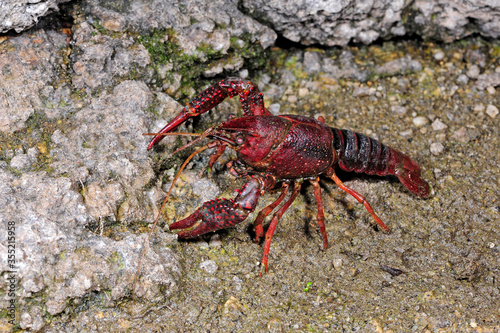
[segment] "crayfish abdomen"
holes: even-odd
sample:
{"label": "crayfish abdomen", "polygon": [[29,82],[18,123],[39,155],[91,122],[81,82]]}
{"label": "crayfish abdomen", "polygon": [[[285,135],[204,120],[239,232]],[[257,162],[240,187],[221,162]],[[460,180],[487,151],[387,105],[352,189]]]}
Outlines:
{"label": "crayfish abdomen", "polygon": [[381,176],[390,175],[395,175],[408,190],[417,195],[423,198],[427,198],[430,194],[430,188],[426,181],[421,178],[421,171],[417,163],[408,156],[365,135],[348,130],[340,130],[335,128],[331,128],[334,137],[333,141],[338,157],[338,165],[342,170]]}

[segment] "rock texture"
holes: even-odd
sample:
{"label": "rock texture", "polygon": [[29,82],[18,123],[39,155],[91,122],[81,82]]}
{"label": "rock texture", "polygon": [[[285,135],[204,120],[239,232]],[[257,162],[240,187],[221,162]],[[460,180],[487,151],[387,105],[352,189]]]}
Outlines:
{"label": "rock texture", "polygon": [[340,45],[346,45],[350,42],[369,44],[380,38],[386,39],[408,35],[419,35],[425,38],[440,39],[448,42],[478,33],[486,37],[497,38],[500,34],[500,3],[488,0],[459,2],[442,0],[428,1],[393,1],[387,0],[375,1],[371,0],[333,1],[299,0],[286,1],[282,0],[243,0],[241,4],[242,9],[249,15],[270,26],[277,32],[289,40],[307,45],[318,44],[329,46]]}
{"label": "rock texture", "polygon": [[0,2],[0,33],[3,33],[12,30],[20,32],[34,26],[39,21],[41,17],[58,10],[58,4],[70,1],[71,0],[11,0],[9,1],[4,1]]}

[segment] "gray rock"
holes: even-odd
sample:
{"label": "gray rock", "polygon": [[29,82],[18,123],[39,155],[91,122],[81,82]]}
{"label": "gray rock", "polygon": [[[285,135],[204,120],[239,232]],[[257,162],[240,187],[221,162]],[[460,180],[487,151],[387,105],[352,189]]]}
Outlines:
{"label": "gray rock", "polygon": [[58,10],[58,5],[61,3],[68,2],[69,0],[12,0],[3,2],[0,5],[0,34],[10,30],[14,30],[19,33],[20,32],[31,27],[37,23],[41,17]]}
{"label": "gray rock", "polygon": [[469,79],[469,77],[468,76],[464,74],[461,74],[457,77],[456,82],[456,83],[462,85],[466,85],[468,83]]}
{"label": "gray rock", "polygon": [[475,84],[478,90],[483,90],[489,87],[493,87],[500,86],[500,73],[494,72],[496,73],[487,73],[479,75]]}
{"label": "gray rock", "polygon": [[63,106],[52,104],[49,100],[44,100],[43,95],[54,91],[51,83],[56,80],[57,72],[60,68],[61,62],[56,53],[67,46],[65,36],[66,35],[40,30],[28,35],[23,35],[16,38],[10,38],[4,42],[4,47],[18,50],[14,53],[2,53],[0,57],[0,71],[2,75],[2,83],[0,87],[0,131],[10,133],[25,128],[25,121],[37,111],[48,111],[47,114],[54,114],[54,109],[59,109],[58,114],[62,114],[72,109],[71,102]]}
{"label": "gray rock", "polygon": [[320,57],[318,53],[316,52],[305,52],[304,54],[304,58],[303,62],[306,73],[310,74],[319,72],[321,70]]}
{"label": "gray rock", "polygon": [[[45,172],[24,173],[19,178],[0,168],[0,231],[0,244],[7,244],[7,234],[6,229],[8,222],[15,226],[16,261],[15,267],[20,288],[16,297],[21,306],[27,300],[42,295],[47,302],[47,310],[54,315],[64,310],[68,300],[83,297],[91,291],[110,290],[112,299],[117,300],[127,296],[132,287],[131,283],[136,272],[146,234],[138,236],[130,235],[120,240],[95,235],[86,228],[93,220],[80,194],[76,191],[72,181],[66,177],[56,178],[48,176]],[[175,290],[180,269],[174,253],[166,247],[158,254],[149,249],[143,262],[143,268],[136,292],[139,297],[153,298],[158,297],[160,285],[166,287],[164,296]],[[38,318],[34,306],[23,306],[20,316],[22,327],[34,328],[43,326],[43,317]],[[2,260],[0,267],[2,271],[13,270]],[[172,240],[174,236],[168,236],[163,242]],[[0,245],[5,252],[5,245]]]}
{"label": "gray rock", "polygon": [[376,68],[375,71],[377,74],[388,75],[402,74],[409,73],[413,73],[422,70],[422,66],[418,60],[412,60],[411,55],[404,56],[406,57],[393,60],[386,63]]}
{"label": "gray rock", "polygon": [[326,46],[346,45],[350,42],[371,43],[379,38],[388,38],[410,34],[417,34],[423,37],[443,40],[448,42],[477,33],[487,37],[497,38],[500,34],[500,4],[485,0],[472,2],[459,2],[444,0],[406,2],[402,1],[330,1],[298,0],[287,1],[279,0],[243,0],[241,4],[248,14],[269,25],[276,31],[291,41],[309,45],[318,43]]}
{"label": "gray rock", "polygon": [[475,65],[471,65],[473,66],[470,66],[466,73],[467,76],[471,79],[476,79],[479,77],[480,73],[480,71],[479,66]]}
{"label": "gray rock", "polygon": [[215,261],[211,260],[206,260],[202,262],[199,267],[206,272],[211,275],[215,273],[217,271],[218,267]]}

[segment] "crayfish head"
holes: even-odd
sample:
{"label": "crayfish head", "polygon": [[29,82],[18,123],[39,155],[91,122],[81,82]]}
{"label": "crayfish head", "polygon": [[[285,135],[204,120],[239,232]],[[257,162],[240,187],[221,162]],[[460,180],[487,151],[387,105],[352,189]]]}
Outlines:
{"label": "crayfish head", "polygon": [[244,117],[231,119],[223,123],[220,128],[223,132],[227,133],[235,144],[232,148],[238,152],[242,161],[249,165],[258,169],[264,167],[266,158],[272,151],[276,147],[280,144],[291,126],[287,120],[283,118],[275,116],[246,116]]}

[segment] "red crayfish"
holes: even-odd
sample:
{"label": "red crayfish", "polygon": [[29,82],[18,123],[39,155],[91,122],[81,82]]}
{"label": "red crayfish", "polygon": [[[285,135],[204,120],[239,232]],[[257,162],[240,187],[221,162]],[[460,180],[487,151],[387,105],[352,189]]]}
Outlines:
{"label": "red crayfish", "polygon": [[306,180],[312,183],[317,204],[317,219],[325,250],[328,244],[319,179],[320,174],[330,178],[342,189],[364,205],[379,226],[389,232],[388,227],[383,223],[363,196],[346,186],[336,175],[334,169],[337,166],[344,170],[373,175],[395,175],[408,190],[424,199],[430,195],[429,185],[422,179],[419,166],[410,157],[367,136],[348,130],[341,130],[325,125],[322,116],[318,120],[308,117],[293,115],[273,115],[265,108],[262,94],[256,85],[249,81],[239,78],[227,78],[211,86],[191,100],[181,112],[160,131],[149,143],[148,150],[163,139],[165,133],[170,133],[187,120],[210,110],[219,104],[227,97],[239,96],[244,113],[244,117],[232,118],[207,130],[188,146],[207,138],[213,138],[211,142],[195,151],[182,166],[180,171],[194,155],[208,148],[216,148],[208,163],[210,169],[227,148],[237,151],[237,159],[228,163],[231,172],[248,179],[234,199],[216,199],[206,202],[191,215],[170,225],[169,230],[179,229],[178,236],[182,238],[192,238],[206,233],[238,224],[245,220],[249,214],[255,210],[259,197],[281,182],[281,193],[275,201],[260,211],[254,222],[257,243],[264,234],[262,222],[284,199],[292,186],[291,194],[288,199],[274,214],[265,235],[264,252],[262,262],[268,271],[268,256],[272,237],[279,220],[296,198],[299,193],[302,183]]}

